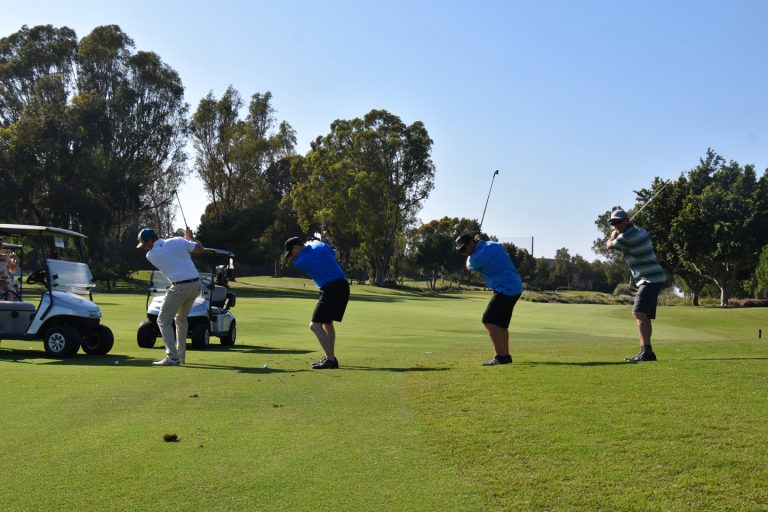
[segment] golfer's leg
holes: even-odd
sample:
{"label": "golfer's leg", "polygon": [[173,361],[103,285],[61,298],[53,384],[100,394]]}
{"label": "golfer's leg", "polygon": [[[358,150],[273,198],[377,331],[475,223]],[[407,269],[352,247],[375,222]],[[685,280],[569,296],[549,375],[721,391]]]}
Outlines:
{"label": "golfer's leg", "polygon": [[332,322],[327,324],[322,324],[325,332],[327,336],[328,342],[330,349],[331,359],[335,358],[335,341],[336,337],[335,330],[333,323]]}
{"label": "golfer's leg", "polygon": [[651,343],[652,328],[651,321],[645,313],[637,312],[633,312],[633,315],[636,320],[636,323],[640,340],[641,347],[645,345],[650,345]]}
{"label": "golfer's leg", "polygon": [[159,313],[157,321],[166,349],[166,355],[173,360],[178,360],[179,356],[177,351],[176,344],[175,333],[173,329],[173,319],[184,297],[172,286],[167,292]]}
{"label": "golfer's leg", "polygon": [[189,289],[185,290],[183,299],[175,316],[176,330],[176,347],[180,361],[185,361],[186,347],[186,342],[188,331],[188,314],[194,303],[199,293],[199,288],[195,282]]}
{"label": "golfer's leg", "polygon": [[333,345],[330,341],[328,335],[324,329],[323,324],[316,322],[310,322],[310,328],[317,338],[326,355],[327,359],[335,359]]}
{"label": "golfer's leg", "polygon": [[484,323],[493,344],[496,354],[496,355],[503,356],[509,355],[509,333],[508,328],[504,328],[494,324]]}

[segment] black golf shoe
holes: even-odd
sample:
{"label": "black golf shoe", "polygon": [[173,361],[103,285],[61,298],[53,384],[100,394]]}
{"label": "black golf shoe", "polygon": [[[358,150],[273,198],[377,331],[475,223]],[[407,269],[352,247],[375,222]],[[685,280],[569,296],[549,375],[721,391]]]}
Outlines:
{"label": "black golf shoe", "polygon": [[311,366],[314,369],[339,369],[338,359],[330,360],[326,357],[324,357],[319,361],[313,362]]}
{"label": "black golf shoe", "polygon": [[638,362],[657,361],[657,358],[654,352],[646,352],[642,351],[634,356],[625,358],[625,361],[630,362]]}
{"label": "black golf shoe", "polygon": [[489,361],[483,363],[483,366],[492,366],[512,363],[512,359],[511,355],[499,356],[501,355],[497,355]]}

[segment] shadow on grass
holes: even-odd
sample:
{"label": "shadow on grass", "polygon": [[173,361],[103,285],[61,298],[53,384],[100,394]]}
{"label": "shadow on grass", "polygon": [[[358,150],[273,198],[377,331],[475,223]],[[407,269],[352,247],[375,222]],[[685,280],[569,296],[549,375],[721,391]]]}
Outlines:
{"label": "shadow on grass", "polygon": [[[64,359],[49,358],[44,350],[12,349],[0,349],[0,362],[7,362],[31,364],[35,364],[32,360],[42,360],[41,364],[102,366],[132,365],[139,362],[151,364],[150,363],[164,357],[164,346],[160,345],[148,349],[148,358],[138,358],[120,354],[90,355],[79,352],[74,358]],[[312,353],[314,350],[296,349],[288,349],[243,345],[235,345],[230,347],[212,346],[206,351],[188,349],[188,355],[203,354],[207,352],[231,352],[268,355],[300,355]],[[263,374],[260,368],[253,368]]]}
{"label": "shadow on grass", "polygon": [[234,345],[230,346],[210,345],[207,350],[193,352],[230,352],[247,353],[266,354],[277,354],[300,355],[315,352],[315,350],[299,349],[288,349],[247,345]]}
{"label": "shadow on grass", "polygon": [[32,364],[27,362],[26,359],[43,359],[48,358],[43,350],[28,350],[24,349],[20,350],[8,349],[0,349],[0,362],[11,362]]}
{"label": "shadow on grass", "polygon": [[370,371],[393,372],[397,373],[404,372],[425,372],[448,371],[452,368],[438,367],[377,367],[355,366],[344,365],[340,369],[360,371]]}
{"label": "shadow on grass", "polygon": [[[135,367],[152,368],[152,362],[159,360],[155,357],[149,358],[136,358],[128,356],[95,356],[79,355],[74,358],[61,360],[52,359],[43,363],[47,365],[66,366],[94,366]],[[266,375],[279,373],[288,374],[309,371],[304,369],[288,369],[238,366],[234,365],[199,364],[193,362],[182,365],[182,368],[205,370],[233,371],[246,374]],[[24,360],[25,353],[11,361],[29,364],[35,364]],[[31,352],[26,355],[30,360],[46,356],[37,352],[31,356]]]}
{"label": "shadow on grass", "polygon": [[269,367],[268,368],[235,366],[231,365],[225,365],[203,364],[188,363],[183,366],[184,368],[204,370],[213,370],[236,371],[239,373],[250,374],[264,375],[281,373],[286,374],[294,374],[296,373],[310,371],[306,369],[284,369]]}
{"label": "shadow on grass", "polygon": [[587,367],[594,366],[610,366],[614,365],[619,366],[626,366],[636,364],[628,361],[597,361],[575,362],[571,362],[535,361],[529,361],[525,362],[517,362],[513,364],[518,365],[541,366],[583,366]]}
{"label": "shadow on grass", "polygon": [[76,365],[99,366],[110,366],[124,364],[131,362],[150,362],[156,360],[154,357],[149,359],[141,358],[135,358],[123,355],[91,355],[79,353],[73,358],[63,359],[59,359],[48,357],[44,350],[12,350],[0,350],[0,362],[9,362],[29,364],[35,364],[32,360],[42,360],[41,363],[48,365],[60,365],[69,366]]}

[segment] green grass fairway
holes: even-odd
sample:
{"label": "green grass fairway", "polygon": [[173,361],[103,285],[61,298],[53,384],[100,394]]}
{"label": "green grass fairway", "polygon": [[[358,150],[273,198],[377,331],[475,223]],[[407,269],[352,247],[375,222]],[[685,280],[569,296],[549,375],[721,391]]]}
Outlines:
{"label": "green grass fairway", "polygon": [[[307,280],[255,278],[238,281],[238,342],[223,350],[214,338],[210,351],[188,351],[186,367],[154,368],[149,364],[163,356],[160,339],[155,349],[139,349],[135,340],[136,327],[144,317],[144,296],[100,293],[95,297],[117,339],[112,353],[104,357],[81,356],[65,361],[46,359],[41,343],[0,342],[0,509],[4,511],[338,511],[599,511],[768,510],[768,339],[757,340],[758,328],[768,332],[767,310],[661,307],[653,329],[658,363],[628,364],[621,360],[638,351],[630,306],[518,303],[511,328],[512,366],[480,367],[493,353],[480,319],[489,295],[477,291],[441,297],[354,285],[345,321],[337,325],[339,370],[313,371],[308,364],[322,356],[308,325],[317,293]],[[179,443],[163,442],[167,433],[179,434]]]}

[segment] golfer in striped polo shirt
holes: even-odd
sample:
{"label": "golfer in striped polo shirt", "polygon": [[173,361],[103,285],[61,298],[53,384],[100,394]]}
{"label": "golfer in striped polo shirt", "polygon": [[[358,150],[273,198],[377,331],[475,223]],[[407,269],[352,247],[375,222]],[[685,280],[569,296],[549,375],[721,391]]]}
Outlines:
{"label": "golfer in striped polo shirt", "polygon": [[630,269],[633,281],[639,288],[635,298],[633,309],[633,315],[636,320],[640,341],[640,351],[637,355],[624,359],[630,362],[653,361],[657,360],[651,344],[652,327],[651,320],[655,318],[658,296],[666,284],[666,275],[659,263],[655,254],[650,236],[646,231],[631,224],[627,213],[619,208],[611,212],[610,223],[614,229],[606,243],[607,249],[621,250]]}

